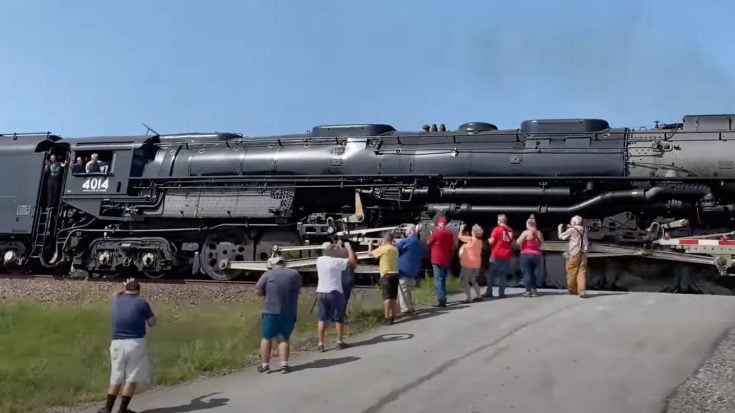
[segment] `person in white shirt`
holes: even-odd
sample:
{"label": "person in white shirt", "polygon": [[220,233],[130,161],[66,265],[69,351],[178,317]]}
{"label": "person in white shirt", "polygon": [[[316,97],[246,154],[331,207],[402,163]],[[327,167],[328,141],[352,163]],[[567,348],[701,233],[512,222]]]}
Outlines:
{"label": "person in white shirt", "polygon": [[344,294],[342,287],[342,272],[349,267],[355,269],[357,262],[356,256],[349,243],[344,243],[348,254],[348,258],[340,258],[340,247],[335,244],[326,243],[324,248],[323,255],[318,258],[316,263],[318,280],[316,291],[318,307],[318,351],[324,351],[325,323],[335,322],[337,333],[337,345],[340,350],[347,347],[343,340],[344,332],[344,319],[345,315]]}

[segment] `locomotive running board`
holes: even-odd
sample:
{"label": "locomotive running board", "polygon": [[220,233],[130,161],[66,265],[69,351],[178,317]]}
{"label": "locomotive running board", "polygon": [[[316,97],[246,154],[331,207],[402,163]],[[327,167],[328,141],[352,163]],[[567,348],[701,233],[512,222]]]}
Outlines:
{"label": "locomotive running board", "polygon": [[[259,271],[265,271],[269,270],[266,263],[261,261],[230,261],[224,269],[224,270]],[[316,258],[303,258],[299,259],[285,259],[285,267],[306,271],[316,271]],[[358,265],[355,271],[358,274],[379,274],[378,265]],[[370,255],[366,252],[358,252],[357,255],[358,260],[370,259]],[[290,247],[284,247],[289,251],[294,251],[314,248]],[[317,248],[321,248],[319,245]]]}
{"label": "locomotive running board", "polygon": [[[722,275],[726,274],[718,263],[716,257],[701,255],[693,255],[687,252],[705,252],[703,251],[695,251],[693,247],[691,251],[683,252],[655,250],[651,250],[634,247],[626,247],[600,243],[590,242],[588,248],[588,258],[632,257],[638,257],[652,259],[716,266]],[[565,252],[568,248],[568,242],[564,241],[545,241],[542,246],[542,250],[548,252]],[[674,243],[660,242],[661,245],[677,245]]]}

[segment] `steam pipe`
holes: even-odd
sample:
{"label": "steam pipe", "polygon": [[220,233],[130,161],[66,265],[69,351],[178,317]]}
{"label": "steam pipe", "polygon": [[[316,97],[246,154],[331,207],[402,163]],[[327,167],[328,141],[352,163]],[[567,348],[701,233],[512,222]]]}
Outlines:
{"label": "steam pipe", "polygon": [[567,187],[541,188],[525,187],[479,187],[477,188],[442,188],[440,192],[442,198],[446,197],[469,196],[506,196],[510,197],[517,196],[536,196],[543,197],[547,196],[560,197],[564,197],[571,196],[571,189]]}
{"label": "steam pipe", "polygon": [[603,203],[628,201],[649,202],[662,196],[703,196],[709,193],[709,188],[702,186],[688,186],[679,188],[671,187],[655,187],[645,191],[640,189],[606,192],[584,201],[570,206],[550,206],[546,205],[528,206],[509,205],[505,206],[460,204],[452,203],[437,203],[427,205],[428,211],[433,212],[448,211],[456,213],[518,213],[551,214],[574,214]]}

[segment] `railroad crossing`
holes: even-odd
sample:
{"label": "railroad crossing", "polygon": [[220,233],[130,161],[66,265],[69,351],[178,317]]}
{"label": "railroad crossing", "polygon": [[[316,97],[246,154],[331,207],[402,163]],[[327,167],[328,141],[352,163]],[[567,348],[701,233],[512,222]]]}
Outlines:
{"label": "railroad crossing", "polygon": [[[446,309],[423,309],[414,317],[347,340],[351,347],[337,351],[329,341],[325,353],[309,352],[291,355],[291,373],[282,376],[274,360],[271,374],[260,374],[253,368],[230,375],[193,382],[176,387],[137,394],[132,409],[149,413],[206,412],[211,413],[260,412],[395,412],[408,413],[459,412],[660,413],[679,385],[696,372],[721,338],[735,326],[735,299],[723,296],[593,292],[586,300],[557,291],[543,291],[539,298],[521,298],[519,289],[511,289],[509,298],[460,305],[455,298]],[[94,413],[99,405],[79,412]],[[695,406],[690,411],[703,411]]]}

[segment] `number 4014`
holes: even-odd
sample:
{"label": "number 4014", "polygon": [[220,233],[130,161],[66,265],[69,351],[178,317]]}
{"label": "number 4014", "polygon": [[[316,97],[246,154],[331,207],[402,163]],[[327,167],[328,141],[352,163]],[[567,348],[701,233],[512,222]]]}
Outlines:
{"label": "number 4014", "polygon": [[97,177],[87,178],[82,185],[82,189],[86,191],[106,191],[109,186],[109,178]]}

